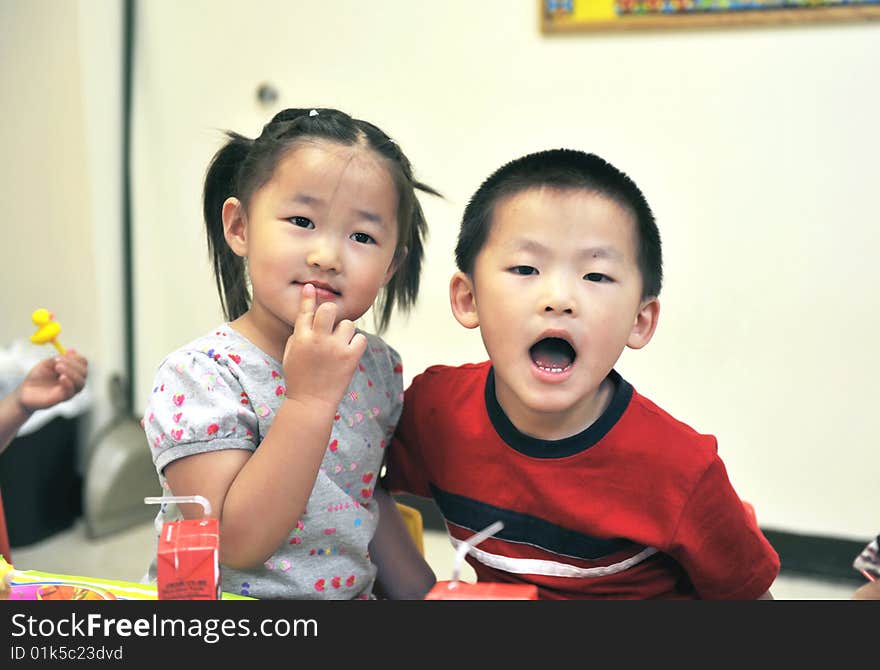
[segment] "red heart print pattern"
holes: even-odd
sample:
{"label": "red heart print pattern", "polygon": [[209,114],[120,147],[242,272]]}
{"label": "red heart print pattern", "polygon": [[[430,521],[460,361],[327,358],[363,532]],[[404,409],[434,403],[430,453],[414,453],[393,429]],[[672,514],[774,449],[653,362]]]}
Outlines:
{"label": "red heart print pattern", "polygon": [[208,436],[216,434],[218,432],[219,428],[218,424],[214,423],[211,423],[207,428],[207,432]]}
{"label": "red heart print pattern", "polygon": [[337,576],[334,576],[331,580],[331,585],[336,589],[340,588],[341,584],[341,577]]}
{"label": "red heart print pattern", "polygon": [[179,393],[174,395],[172,399],[174,404],[178,407],[182,405],[185,399],[184,393],[183,395]]}
{"label": "red heart print pattern", "polygon": [[241,360],[241,356],[234,354],[228,354],[228,357],[237,364],[239,364]]}
{"label": "red heart print pattern", "polygon": [[321,578],[316,581],[314,585],[315,590],[319,592],[323,592],[325,589],[325,579]]}

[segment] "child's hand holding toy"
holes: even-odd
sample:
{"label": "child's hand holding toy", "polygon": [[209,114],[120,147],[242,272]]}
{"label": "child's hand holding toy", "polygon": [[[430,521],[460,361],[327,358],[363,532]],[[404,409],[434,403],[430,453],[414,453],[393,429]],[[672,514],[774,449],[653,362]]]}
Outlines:
{"label": "child's hand holding toy", "polygon": [[58,342],[57,337],[61,329],[60,325],[54,321],[52,313],[45,309],[38,309],[32,313],[32,320],[39,328],[31,337],[31,341],[38,344],[52,343],[61,355],[45,359],[33,366],[15,392],[16,398],[20,408],[29,414],[36,410],[50,407],[69,399],[84,388],[88,367],[88,361],[73,349],[67,350]]}
{"label": "child's hand holding toy", "polygon": [[43,308],[32,313],[32,321],[41,328],[31,336],[31,341],[39,344],[52,343],[61,355],[44,359],[33,365],[17,388],[0,399],[0,453],[8,446],[20,428],[36,410],[49,408],[74,396],[84,388],[88,370],[88,361],[75,351],[64,349],[56,339],[61,327],[52,320],[52,314]]}

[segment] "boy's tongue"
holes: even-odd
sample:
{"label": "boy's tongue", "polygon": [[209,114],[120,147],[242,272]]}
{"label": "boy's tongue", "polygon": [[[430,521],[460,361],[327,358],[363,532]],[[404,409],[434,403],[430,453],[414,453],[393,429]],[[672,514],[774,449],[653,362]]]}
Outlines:
{"label": "boy's tongue", "polygon": [[573,351],[569,344],[563,340],[555,338],[548,338],[539,341],[530,350],[531,357],[534,363],[540,367],[544,368],[559,369],[566,369],[573,361]]}

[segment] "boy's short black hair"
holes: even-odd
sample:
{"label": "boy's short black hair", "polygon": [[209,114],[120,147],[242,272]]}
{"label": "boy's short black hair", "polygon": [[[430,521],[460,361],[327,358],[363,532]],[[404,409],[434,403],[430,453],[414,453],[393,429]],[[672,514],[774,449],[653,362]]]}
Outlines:
{"label": "boy's short black hair", "polygon": [[633,214],[637,238],[637,263],[643,279],[642,298],[658,297],[662,283],[662,259],[660,235],[652,212],[642,192],[631,178],[597,155],[569,149],[553,149],[530,154],[508,162],[493,173],[484,181],[470,200],[464,212],[455,253],[458,269],[470,275],[473,271],[476,257],[484,245],[490,229],[495,206],[502,199],[527,190],[544,186],[563,190],[576,189],[599,193],[613,200]]}

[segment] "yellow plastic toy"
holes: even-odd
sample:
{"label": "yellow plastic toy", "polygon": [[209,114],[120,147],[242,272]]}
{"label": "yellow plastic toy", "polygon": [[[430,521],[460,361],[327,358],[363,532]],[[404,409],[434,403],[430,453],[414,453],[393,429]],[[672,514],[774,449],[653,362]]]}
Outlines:
{"label": "yellow plastic toy", "polygon": [[46,309],[41,308],[36,310],[32,313],[32,321],[39,328],[30,338],[31,342],[38,344],[44,344],[51,343],[57,349],[60,354],[64,355],[66,350],[57,339],[57,337],[61,330],[60,324],[54,321],[54,315]]}

